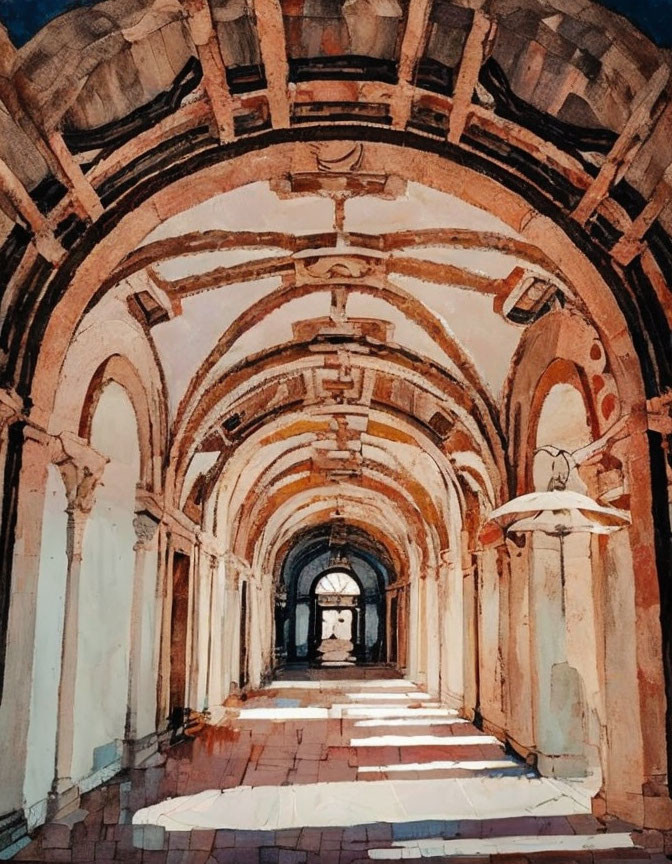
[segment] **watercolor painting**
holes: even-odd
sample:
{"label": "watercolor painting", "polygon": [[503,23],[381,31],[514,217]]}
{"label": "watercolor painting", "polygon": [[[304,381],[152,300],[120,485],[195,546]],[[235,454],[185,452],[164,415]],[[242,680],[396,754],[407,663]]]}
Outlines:
{"label": "watercolor painting", "polygon": [[362,864],[425,859],[456,864],[619,864],[672,861],[672,0],[0,0],[0,861],[149,864]]}

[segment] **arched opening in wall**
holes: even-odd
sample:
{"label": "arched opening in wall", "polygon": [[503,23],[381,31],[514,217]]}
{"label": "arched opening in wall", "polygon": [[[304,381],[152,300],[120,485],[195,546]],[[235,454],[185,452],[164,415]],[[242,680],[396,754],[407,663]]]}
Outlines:
{"label": "arched opening in wall", "polygon": [[126,390],[113,380],[104,386],[96,404],[91,421],[90,442],[92,448],[106,457],[107,461],[84,532],[78,599],[78,638],[75,698],[75,716],[87,716],[87,724],[75,724],[71,763],[72,779],[102,777],[117,770],[121,760],[120,744],[126,737],[131,645],[131,614],[134,586],[136,533],[133,523],[141,462],[138,428],[135,410]]}
{"label": "arched opening in wall", "polygon": [[[399,652],[406,643],[405,635],[396,633],[396,627],[407,620],[400,607],[392,622],[389,616],[389,599],[392,585],[398,585],[391,561],[381,545],[353,526],[338,526],[338,537],[334,538],[334,529],[327,525],[315,529],[296,541],[284,560],[276,593],[276,662],[280,664],[285,659],[291,664],[306,664],[324,667],[381,664],[406,665]],[[394,656],[390,655],[389,646],[393,638],[395,646]]]}
{"label": "arched opening in wall", "polygon": [[318,666],[333,667],[354,665],[362,656],[364,650],[366,626],[366,606],[363,602],[363,597],[361,587],[355,575],[347,570],[336,568],[316,577],[311,593],[311,612],[309,646],[309,662]]}

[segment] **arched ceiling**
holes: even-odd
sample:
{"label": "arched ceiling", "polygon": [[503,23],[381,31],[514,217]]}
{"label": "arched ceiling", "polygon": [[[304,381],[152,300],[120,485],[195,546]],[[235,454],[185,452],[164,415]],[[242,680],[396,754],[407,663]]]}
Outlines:
{"label": "arched ceiling", "polygon": [[[382,545],[396,565],[421,571],[439,561],[458,533],[510,493],[504,398],[525,329],[553,309],[569,307],[592,322],[608,349],[613,373],[650,398],[672,385],[669,345],[672,208],[672,117],[669,55],[598,3],[551,0],[356,0],[308,3],[277,0],[109,0],[53,18],[24,45],[0,32],[0,215],[3,377],[37,418],[47,414],[71,336],[105,315],[111,300],[128,309],[157,354],[171,423],[165,495],[239,558],[273,573],[296,538],[341,518]],[[59,10],[41,5],[45,20]]]}

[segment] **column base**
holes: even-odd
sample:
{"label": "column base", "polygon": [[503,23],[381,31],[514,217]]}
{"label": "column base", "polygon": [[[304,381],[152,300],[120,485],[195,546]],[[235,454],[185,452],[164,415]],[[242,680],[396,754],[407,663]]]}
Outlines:
{"label": "column base", "polygon": [[52,821],[63,818],[79,808],[81,798],[79,786],[69,778],[64,778],[55,782],[51,792],[49,793],[47,805],[47,820]]}
{"label": "column base", "polygon": [[586,777],[588,773],[588,767],[586,757],[582,754],[574,754],[546,755],[541,753],[537,753],[537,769],[542,776],[565,778],[577,778]]}
{"label": "column base", "polygon": [[646,794],[650,791],[645,788],[643,798],[643,827],[665,831],[670,833],[670,841],[672,844],[672,801],[666,787],[663,787],[665,791],[661,791],[657,794]]}

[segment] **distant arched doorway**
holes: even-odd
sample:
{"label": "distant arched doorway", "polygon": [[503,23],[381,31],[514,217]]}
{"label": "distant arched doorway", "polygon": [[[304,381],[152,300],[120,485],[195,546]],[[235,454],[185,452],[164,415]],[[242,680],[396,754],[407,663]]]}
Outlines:
{"label": "distant arched doorway", "polygon": [[311,591],[311,615],[309,627],[309,662],[319,666],[334,667],[353,665],[363,656],[365,635],[365,607],[361,585],[355,575],[341,566],[327,571],[316,578]]}
{"label": "distant arched doorway", "polygon": [[[336,544],[333,537],[334,530],[332,524],[322,524],[298,536],[283,559],[276,591],[276,661],[277,665],[313,663],[317,660],[317,647],[322,640],[321,631],[318,627],[322,614],[317,614],[318,606],[327,607],[329,595],[334,595],[332,610],[344,609],[352,611],[353,633],[353,648],[356,662],[364,664],[388,663],[388,602],[390,584],[398,582],[394,566],[384,548],[355,526],[343,525]],[[339,589],[339,583],[345,588],[351,577],[359,588],[359,595],[353,594],[341,603],[343,592]],[[334,613],[333,624],[344,628],[349,625],[351,615],[341,615],[345,620],[340,623]],[[347,579],[335,581],[338,573],[344,573]],[[318,596],[316,590],[322,579],[332,575],[322,583]]]}

